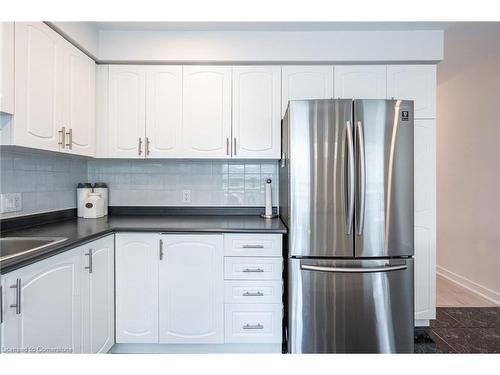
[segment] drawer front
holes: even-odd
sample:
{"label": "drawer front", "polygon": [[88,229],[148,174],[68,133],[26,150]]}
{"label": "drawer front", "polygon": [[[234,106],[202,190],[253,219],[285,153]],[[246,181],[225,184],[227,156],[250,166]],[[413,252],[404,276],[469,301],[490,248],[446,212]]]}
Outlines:
{"label": "drawer front", "polygon": [[283,263],[282,258],[276,258],[267,257],[269,258],[245,257],[224,257],[224,278],[227,280],[282,280],[282,275]]}
{"label": "drawer front", "polygon": [[224,256],[282,256],[282,234],[226,234],[224,237]]}
{"label": "drawer front", "polygon": [[225,343],[282,343],[282,319],[283,309],[281,304],[225,304]]}
{"label": "drawer front", "polygon": [[237,280],[227,280],[224,282],[225,286],[225,303],[282,303],[283,285],[283,281],[259,281]]}

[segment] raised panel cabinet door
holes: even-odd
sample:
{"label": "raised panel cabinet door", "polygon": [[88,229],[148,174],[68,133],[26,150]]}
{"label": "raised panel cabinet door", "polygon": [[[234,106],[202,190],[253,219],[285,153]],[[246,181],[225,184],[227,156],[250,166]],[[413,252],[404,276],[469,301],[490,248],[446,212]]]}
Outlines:
{"label": "raised panel cabinet door", "polygon": [[281,68],[277,66],[234,66],[233,70],[232,107],[232,129],[233,143],[232,156],[238,158],[261,159],[279,159],[281,146],[281,113],[280,109],[281,103]]}
{"label": "raised panel cabinet door", "polygon": [[414,158],[415,162],[414,170],[415,176],[414,196],[415,222],[415,320],[422,320],[435,319],[436,313],[436,126],[436,120],[415,120]]}
{"label": "raised panel cabinet door", "polygon": [[82,350],[85,353],[107,353],[114,343],[114,235],[106,237],[82,246],[83,283],[82,287],[83,291],[82,310],[84,333],[83,331]]}
{"label": "raised panel cabinet door", "polygon": [[414,100],[414,118],[429,119],[436,118],[436,65],[387,65],[387,97],[391,98],[409,100]]}
{"label": "raised panel cabinet door", "polygon": [[115,237],[115,281],[116,289],[115,294],[116,302],[116,343],[158,343],[158,283],[159,241],[158,234],[152,233],[117,233]]}
{"label": "raised panel cabinet door", "polygon": [[66,70],[65,78],[66,88],[64,115],[66,127],[66,145],[65,150],[71,153],[87,156],[94,156],[95,147],[95,64],[93,60],[73,46],[68,44],[65,64]]}
{"label": "raised panel cabinet door", "polygon": [[66,42],[57,33],[41,22],[26,23],[22,22],[15,22],[15,110],[16,116],[14,120],[14,144],[22,146],[54,151],[59,151],[59,142],[62,138],[59,132],[63,126],[68,126],[62,123],[63,99],[64,50]]}
{"label": "raised panel cabinet door", "polygon": [[157,158],[176,158],[182,156],[182,66],[147,66],[146,71],[146,157]]}
{"label": "raised panel cabinet door", "polygon": [[229,158],[231,154],[230,148],[231,132],[231,74],[232,68],[228,66],[183,66],[183,157],[190,158]]}
{"label": "raised panel cabinet door", "polygon": [[282,110],[281,114],[283,118],[290,100],[319,99],[329,99],[333,98],[333,66],[282,66]]}
{"label": "raised panel cabinet door", "polygon": [[[81,280],[82,276],[81,263],[81,249],[77,248],[12,272],[5,276],[5,297],[4,346],[7,350],[16,348],[38,353],[48,353],[52,352],[65,353],[79,353],[81,349]],[[19,308],[9,306],[21,304]],[[16,285],[21,286],[18,293]]]}
{"label": "raised panel cabinet door", "polygon": [[0,112],[11,114],[14,114],[14,22],[0,22]]}
{"label": "raised panel cabinet door", "polygon": [[223,343],[224,339],[223,301],[224,297],[223,272],[223,241],[221,235],[162,235],[161,239],[163,243],[163,255],[160,264],[160,292],[159,296],[160,312],[160,343]]}
{"label": "raised panel cabinet door", "polygon": [[386,83],[386,65],[343,65],[334,67],[334,98],[357,99],[386,99],[387,94]]}
{"label": "raised panel cabinet door", "polygon": [[109,133],[108,157],[112,158],[145,158],[145,86],[145,67],[141,66],[123,65],[109,65],[109,91],[108,95],[109,105],[109,115],[108,119]]}

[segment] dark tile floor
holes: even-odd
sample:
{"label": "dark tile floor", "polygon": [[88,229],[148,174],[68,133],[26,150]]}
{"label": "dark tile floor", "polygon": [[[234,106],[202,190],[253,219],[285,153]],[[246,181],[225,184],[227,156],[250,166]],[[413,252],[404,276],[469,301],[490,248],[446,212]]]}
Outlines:
{"label": "dark tile floor", "polygon": [[432,321],[429,329],[417,329],[415,333],[415,353],[500,353],[500,307],[493,308],[437,308],[437,313],[436,320]]}

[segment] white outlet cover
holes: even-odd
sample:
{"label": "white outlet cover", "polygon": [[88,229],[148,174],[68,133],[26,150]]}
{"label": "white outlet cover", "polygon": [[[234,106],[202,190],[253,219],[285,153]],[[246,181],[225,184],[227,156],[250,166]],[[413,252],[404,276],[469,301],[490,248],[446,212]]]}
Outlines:
{"label": "white outlet cover", "polygon": [[190,203],[191,201],[191,190],[183,190],[182,193],[182,202],[185,203]]}
{"label": "white outlet cover", "polygon": [[3,213],[21,211],[22,209],[22,200],[21,193],[4,193],[6,194],[1,194],[1,200],[0,198],[1,204],[1,212]]}

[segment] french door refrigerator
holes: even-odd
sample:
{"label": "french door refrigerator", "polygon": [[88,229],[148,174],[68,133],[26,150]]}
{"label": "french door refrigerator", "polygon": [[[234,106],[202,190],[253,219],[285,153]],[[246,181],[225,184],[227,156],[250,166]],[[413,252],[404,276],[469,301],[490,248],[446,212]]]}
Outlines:
{"label": "french door refrigerator", "polygon": [[288,351],[292,353],[402,353],[413,352],[414,307],[413,278],[414,233],[413,194],[413,102],[401,100],[291,100],[282,123],[282,157],[280,173],[280,214],[288,228],[288,325],[287,329]]}

